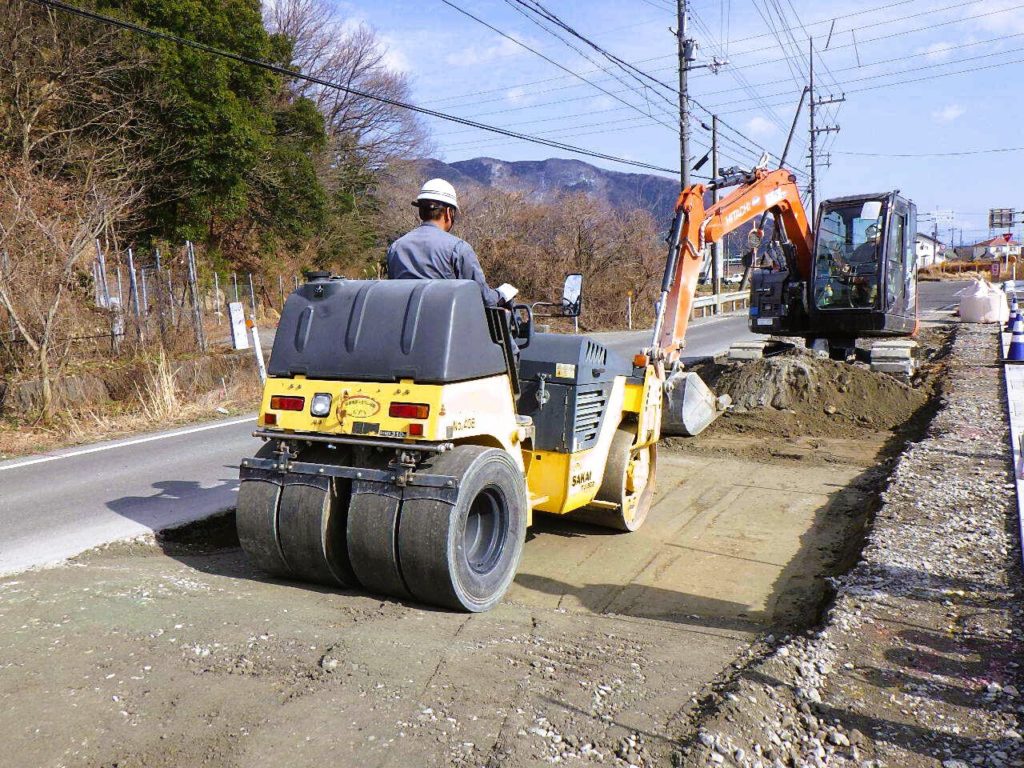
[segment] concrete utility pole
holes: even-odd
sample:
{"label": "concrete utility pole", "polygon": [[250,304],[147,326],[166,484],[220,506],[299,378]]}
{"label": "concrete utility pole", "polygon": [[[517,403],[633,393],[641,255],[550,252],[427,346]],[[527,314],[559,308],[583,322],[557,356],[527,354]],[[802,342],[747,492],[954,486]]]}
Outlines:
{"label": "concrete utility pole", "polygon": [[810,197],[811,207],[810,214],[812,227],[816,226],[816,213],[817,209],[816,200],[816,134],[815,107],[816,107],[814,75],[814,47],[813,38],[809,38],[809,80],[810,102],[809,106],[810,140]]}
{"label": "concrete utility pole", "polygon": [[684,189],[690,186],[690,166],[688,86],[688,72],[691,62],[695,59],[694,41],[687,37],[687,0],[677,0],[677,34],[679,69],[679,111],[681,186]]}
{"label": "concrete utility pole", "polygon": [[[717,296],[721,291],[721,271],[720,266],[721,250],[720,241],[713,241],[711,245],[712,275],[712,285],[713,293]],[[711,176],[713,180],[719,176],[718,154],[718,116],[712,115],[712,144],[711,151],[712,167]],[[718,203],[719,193],[717,187],[713,192],[713,203]],[[716,310],[721,306],[716,305]]]}
{"label": "concrete utility pole", "polygon": [[813,38],[809,38],[809,91],[810,145],[810,195],[812,226],[816,223],[817,207],[817,135],[823,133],[839,132],[841,127],[833,125],[817,128],[816,119],[816,107],[845,102],[845,94],[838,97],[831,96],[826,99],[817,99],[815,93],[814,66],[814,45]]}

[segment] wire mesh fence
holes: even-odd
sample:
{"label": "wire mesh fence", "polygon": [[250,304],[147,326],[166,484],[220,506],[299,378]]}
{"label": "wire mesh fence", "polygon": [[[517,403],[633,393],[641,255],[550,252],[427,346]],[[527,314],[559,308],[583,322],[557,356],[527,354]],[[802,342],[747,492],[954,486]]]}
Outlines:
{"label": "wire mesh fence", "polygon": [[[230,345],[228,304],[235,301],[243,303],[245,315],[263,326],[275,325],[288,294],[301,283],[298,275],[266,275],[217,269],[190,241],[174,248],[154,248],[140,253],[133,247],[114,249],[97,240],[94,244],[94,254],[85,269],[84,303],[92,306],[71,309],[65,332],[52,338],[52,344],[76,358],[129,355],[157,345],[175,351],[206,351],[213,347]],[[25,356],[28,343],[7,311],[0,311],[0,369],[16,367],[18,359]],[[0,252],[0,270],[8,256]]]}

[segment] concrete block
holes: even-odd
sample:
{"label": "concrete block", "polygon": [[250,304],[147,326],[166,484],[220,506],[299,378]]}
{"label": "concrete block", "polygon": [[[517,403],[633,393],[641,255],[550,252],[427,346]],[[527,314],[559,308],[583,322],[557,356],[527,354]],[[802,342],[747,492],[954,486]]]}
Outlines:
{"label": "concrete block", "polygon": [[878,361],[883,362],[913,359],[918,345],[915,341],[908,339],[896,339],[875,342],[871,347],[870,354],[872,362]]}
{"label": "concrete block", "polygon": [[881,362],[871,362],[871,370],[875,372],[885,373],[893,375],[900,375],[909,377],[914,373],[915,367],[913,361],[909,360],[901,361],[892,360]]}
{"label": "concrete block", "polygon": [[872,348],[871,353],[871,361],[894,360],[913,360],[913,350],[905,348],[888,348],[882,349]]}
{"label": "concrete block", "polygon": [[751,360],[762,359],[764,355],[764,350],[767,342],[763,341],[746,341],[744,342],[735,342],[730,348],[727,356],[729,360]]}

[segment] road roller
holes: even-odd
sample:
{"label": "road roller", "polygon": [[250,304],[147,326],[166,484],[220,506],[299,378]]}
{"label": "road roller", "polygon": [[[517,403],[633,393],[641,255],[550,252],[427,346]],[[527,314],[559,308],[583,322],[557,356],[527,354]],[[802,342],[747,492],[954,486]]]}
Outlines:
{"label": "road roller", "polygon": [[[479,286],[464,280],[350,280],[315,274],[287,298],[270,357],[256,434],[266,442],[256,455],[241,462],[236,526],[242,548],[256,567],[270,575],[470,612],[483,612],[497,605],[515,577],[527,531],[537,513],[571,515],[588,523],[631,532],[643,523],[653,500],[665,381],[663,364],[644,352],[628,358],[589,336],[534,332],[533,307],[518,305],[511,310],[484,307]],[[580,277],[569,278],[557,314],[578,316],[581,303]]]}

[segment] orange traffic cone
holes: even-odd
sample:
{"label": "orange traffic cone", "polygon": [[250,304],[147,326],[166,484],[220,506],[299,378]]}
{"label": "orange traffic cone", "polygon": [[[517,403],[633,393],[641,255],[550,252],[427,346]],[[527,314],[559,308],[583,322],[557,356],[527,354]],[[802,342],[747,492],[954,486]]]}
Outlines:
{"label": "orange traffic cone", "polygon": [[1024,320],[1018,315],[1014,322],[1012,330],[1012,337],[1007,352],[1006,361],[1024,361]]}

